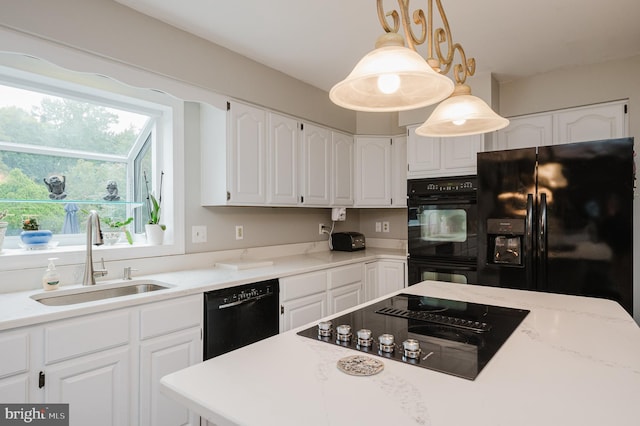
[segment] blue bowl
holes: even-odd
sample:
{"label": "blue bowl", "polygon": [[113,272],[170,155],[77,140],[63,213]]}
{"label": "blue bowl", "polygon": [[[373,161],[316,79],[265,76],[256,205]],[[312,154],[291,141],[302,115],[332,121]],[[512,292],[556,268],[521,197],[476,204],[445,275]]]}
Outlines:
{"label": "blue bowl", "polygon": [[20,235],[21,241],[27,246],[38,246],[47,245],[51,241],[52,237],[52,232],[49,230],[35,230],[33,231],[22,231]]}

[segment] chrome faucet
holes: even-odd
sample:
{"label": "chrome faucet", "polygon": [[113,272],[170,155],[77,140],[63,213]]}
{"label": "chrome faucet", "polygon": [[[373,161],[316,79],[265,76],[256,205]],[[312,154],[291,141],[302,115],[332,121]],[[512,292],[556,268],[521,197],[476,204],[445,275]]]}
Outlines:
{"label": "chrome faucet", "polygon": [[96,285],[95,276],[105,276],[108,272],[104,266],[104,260],[102,260],[102,269],[94,270],[92,252],[92,244],[99,245],[103,244],[102,234],[100,226],[100,222],[98,214],[95,210],[90,210],[87,222],[86,257],[83,280],[82,284],[85,286]]}

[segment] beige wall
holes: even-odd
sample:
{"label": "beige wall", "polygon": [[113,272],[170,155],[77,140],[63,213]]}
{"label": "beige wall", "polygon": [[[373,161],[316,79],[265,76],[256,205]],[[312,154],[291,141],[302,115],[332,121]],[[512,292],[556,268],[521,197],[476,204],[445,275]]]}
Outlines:
{"label": "beige wall", "polygon": [[[225,49],[143,15],[110,0],[60,0],[53,2],[46,0],[19,2],[0,0],[0,26],[38,37],[175,79],[198,87],[247,101],[351,133],[356,133],[356,113],[336,106],[329,101],[327,93]],[[318,223],[331,224],[330,209],[285,208],[213,208],[200,206],[200,153],[197,120],[197,104],[187,103],[184,118],[193,125],[186,127],[185,139],[185,180],[182,187],[185,197],[185,248],[187,253],[315,241],[324,242],[328,236],[318,234]],[[348,211],[346,222],[337,224],[336,230],[359,230],[359,212],[352,209]],[[208,243],[191,244],[191,228],[195,225],[207,225]],[[244,226],[244,240],[235,240],[235,224]]]}
{"label": "beige wall", "polygon": [[21,31],[118,61],[174,78],[219,93],[264,106],[351,133],[356,132],[356,113],[339,107],[330,102],[327,93],[235,53],[146,16],[110,0],[34,0],[24,1],[0,0],[0,25]]}
{"label": "beige wall", "polygon": [[506,83],[500,84],[500,112],[507,117],[572,107],[623,99],[629,99],[629,114],[630,136],[640,136],[640,55],[631,58],[560,70]]}

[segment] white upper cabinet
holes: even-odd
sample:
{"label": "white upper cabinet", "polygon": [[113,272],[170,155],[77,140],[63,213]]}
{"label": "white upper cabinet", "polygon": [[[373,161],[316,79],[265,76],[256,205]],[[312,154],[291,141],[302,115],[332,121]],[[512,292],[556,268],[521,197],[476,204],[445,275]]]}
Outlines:
{"label": "white upper cabinet", "polygon": [[299,122],[293,118],[274,113],[268,113],[268,127],[269,131],[268,138],[268,182],[267,200],[270,205],[297,205],[299,192],[298,188],[299,140]]}
{"label": "white upper cabinet", "polygon": [[392,142],[391,138],[385,137],[356,137],[356,175],[355,184],[356,206],[370,206],[383,207],[391,205],[392,154]]}
{"label": "white upper cabinet", "polygon": [[355,176],[355,207],[406,207],[407,155],[407,138],[403,136],[393,138],[376,136],[357,136],[356,141]]}
{"label": "white upper cabinet", "polygon": [[257,205],[266,204],[266,112],[261,109],[235,102],[226,102],[226,109],[205,104],[200,104],[201,170],[201,205]]}
{"label": "white upper cabinet", "polygon": [[393,137],[392,144],[392,200],[391,205],[394,207],[407,207],[407,136]]}
{"label": "white upper cabinet", "polygon": [[348,207],[354,205],[354,150],[355,152],[353,136],[333,131],[332,134],[332,162],[331,185],[331,206],[337,206]]}
{"label": "white upper cabinet", "polygon": [[477,170],[476,161],[476,154],[484,150],[484,134],[456,137],[437,138],[420,136],[415,133],[416,126],[409,126],[407,146],[408,166],[407,176],[409,179],[418,178],[475,174]]}
{"label": "white upper cabinet", "polygon": [[330,206],[331,160],[331,132],[329,129],[317,126],[312,124],[304,123],[302,130],[302,164],[301,168],[302,178],[302,193],[301,204],[307,206]]}
{"label": "white upper cabinet", "polygon": [[266,128],[266,112],[262,109],[239,103],[232,103],[229,115],[229,148],[230,156],[228,157],[230,178],[229,180],[231,200],[233,204],[241,203],[252,204],[264,204],[266,200]]}
{"label": "white upper cabinet", "polygon": [[597,105],[572,109],[565,111],[561,111],[555,114],[555,139],[556,143],[566,143],[619,138],[628,136],[628,126],[626,120],[626,102],[617,102],[604,105]]}
{"label": "white upper cabinet", "polygon": [[498,138],[498,149],[513,149],[551,145],[553,136],[553,123],[551,114],[531,115],[531,116],[511,118],[509,125],[505,128],[497,132]]}
{"label": "white upper cabinet", "polygon": [[497,132],[498,136],[498,144],[497,149],[510,149],[543,146],[586,141],[618,138],[628,136],[627,107],[627,101],[616,101],[608,103],[535,114],[511,118],[509,126]]}

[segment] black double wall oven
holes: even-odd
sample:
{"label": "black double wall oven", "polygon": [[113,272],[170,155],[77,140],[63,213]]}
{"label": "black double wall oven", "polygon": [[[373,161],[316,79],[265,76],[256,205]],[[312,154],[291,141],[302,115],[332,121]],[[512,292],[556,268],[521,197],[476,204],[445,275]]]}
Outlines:
{"label": "black double wall oven", "polygon": [[408,284],[412,285],[425,280],[431,280],[477,284],[477,278],[477,180],[476,176],[462,176],[460,177],[416,179],[408,180]]}

